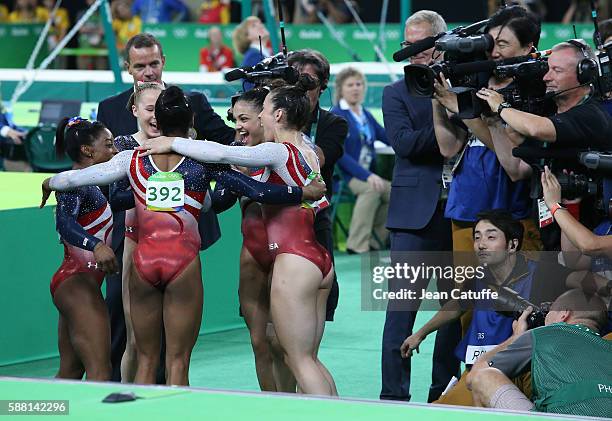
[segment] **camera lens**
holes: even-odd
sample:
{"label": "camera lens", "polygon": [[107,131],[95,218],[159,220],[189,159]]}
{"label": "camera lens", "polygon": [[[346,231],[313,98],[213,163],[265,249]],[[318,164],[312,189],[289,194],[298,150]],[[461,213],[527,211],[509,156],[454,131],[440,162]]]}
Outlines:
{"label": "camera lens", "polygon": [[438,69],[438,66],[434,66],[430,67],[425,65],[417,64],[412,64],[404,67],[404,72],[405,76],[404,78],[407,88],[411,95],[422,97],[432,97],[434,90],[434,82],[436,75],[434,68]]}

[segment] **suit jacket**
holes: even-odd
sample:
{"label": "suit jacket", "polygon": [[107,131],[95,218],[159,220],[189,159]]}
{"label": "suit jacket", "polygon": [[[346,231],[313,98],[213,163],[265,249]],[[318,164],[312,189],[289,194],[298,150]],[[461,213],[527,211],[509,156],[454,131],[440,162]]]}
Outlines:
{"label": "suit jacket", "polygon": [[[228,127],[214,111],[203,94],[196,92],[187,93],[195,114],[195,127],[198,139],[205,139],[225,144],[231,143],[235,135],[234,129]],[[126,108],[128,101],[133,89],[131,88],[123,92],[100,102],[98,109],[97,119],[105,124],[114,136],[129,135],[137,132],[137,122],[131,111]],[[221,235],[215,211],[209,210],[200,214],[199,228],[202,241],[201,249],[205,250],[217,241]],[[124,212],[115,212],[114,217],[114,223],[112,243],[113,249],[117,250],[122,245],[125,231],[124,223],[125,221]]]}
{"label": "suit jacket", "polygon": [[441,180],[443,161],[434,133],[431,99],[411,96],[408,92],[403,79],[383,88],[383,108],[384,123],[388,139],[396,154],[387,224],[389,230],[416,230],[424,228],[432,218],[437,206],[442,186]]}
{"label": "suit jacket", "polygon": [[[332,184],[332,180],[334,168],[338,160],[342,157],[344,149],[344,142],[348,132],[348,124],[345,119],[317,107],[312,116],[310,126],[305,130],[305,134],[314,137],[315,143],[322,151],[326,161],[321,169],[321,174],[327,187],[326,195],[330,200],[333,193]],[[311,133],[313,126],[316,121],[316,133]]]}

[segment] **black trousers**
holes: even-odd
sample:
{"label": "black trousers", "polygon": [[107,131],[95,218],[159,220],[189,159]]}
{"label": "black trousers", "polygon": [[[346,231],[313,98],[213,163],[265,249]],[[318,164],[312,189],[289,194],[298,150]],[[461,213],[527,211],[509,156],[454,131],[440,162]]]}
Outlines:
{"label": "black trousers", "polygon": [[[318,213],[315,219],[314,225],[316,240],[328,251],[333,263],[334,261],[333,246],[333,236],[331,214],[330,208],[326,208]],[[332,287],[327,301],[326,316],[326,321],[333,321],[339,298],[339,287],[335,270],[334,268],[334,277]]]}
{"label": "black trousers", "polygon": [[[410,401],[410,390],[411,359],[402,359],[400,352],[401,343],[412,333],[417,313],[416,309],[408,311],[395,307],[390,300],[387,310],[383,333],[381,362],[382,376],[382,385],[379,399]],[[443,210],[439,209],[425,228],[418,230],[391,231],[391,260],[392,264],[405,262],[406,258],[421,260],[413,262],[418,265],[422,261],[416,252],[421,251],[452,251],[452,237],[450,221],[443,216]],[[454,355],[454,349],[461,338],[461,329],[460,322],[456,321],[438,330],[435,341],[433,358],[432,379],[428,398],[428,402],[438,399],[452,377],[459,376],[460,362]],[[393,282],[389,281],[389,291],[399,291],[405,284],[398,282]],[[406,252],[415,252],[408,257]],[[411,358],[419,358],[418,355]]]}

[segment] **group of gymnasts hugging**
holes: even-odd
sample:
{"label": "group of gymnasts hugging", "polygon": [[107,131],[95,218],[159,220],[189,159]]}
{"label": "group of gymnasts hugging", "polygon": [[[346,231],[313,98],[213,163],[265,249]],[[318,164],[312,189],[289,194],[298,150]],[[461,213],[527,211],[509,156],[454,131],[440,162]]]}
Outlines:
{"label": "group of gymnasts hugging", "polygon": [[[50,282],[52,299],[59,312],[58,340],[60,355],[59,378],[105,381],[111,378],[111,338],[108,312],[100,289],[105,275],[121,270],[111,246],[113,212],[125,211],[125,233],[122,270],[122,294],[128,340],[121,370],[123,382],[154,384],[159,365],[165,365],[165,381],[171,385],[188,385],[190,359],[202,322],[203,290],[200,248],[205,233],[197,226],[201,213],[213,209],[217,214],[241,202],[243,244],[240,256],[240,309],[251,331],[263,332],[270,346],[270,353],[256,355],[257,376],[262,390],[337,396],[334,379],[318,357],[325,321],[326,304],[334,276],[331,255],[316,241],[313,225],[316,212],[328,206],[317,150],[303,130],[313,114],[306,92],[313,89],[314,79],[303,73],[295,85],[277,83],[252,89],[236,98],[231,109],[236,125],[235,142],[230,145],[192,139],[195,111],[189,97],[178,87],[155,82],[138,82],[127,106],[136,117],[139,130],[131,135],[115,137],[103,123],[76,117],[63,119],[57,126],[56,148],[74,161],[73,169],[53,176],[43,182],[43,204],[53,191],[57,200],[56,223],[64,248],[64,260]],[[161,341],[165,341],[165,361],[160,360]]]}

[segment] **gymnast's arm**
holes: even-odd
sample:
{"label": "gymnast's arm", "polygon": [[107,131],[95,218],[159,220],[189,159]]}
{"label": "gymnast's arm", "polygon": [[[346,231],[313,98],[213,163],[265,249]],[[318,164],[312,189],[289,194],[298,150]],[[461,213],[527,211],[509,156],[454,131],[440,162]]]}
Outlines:
{"label": "gymnast's arm", "polygon": [[130,160],[134,151],[124,151],[118,153],[109,161],[79,170],[75,170],[65,171],[55,175],[49,179],[49,189],[56,191],[64,191],[73,190],[77,187],[88,186],[104,186],[126,177],[130,164]]}
{"label": "gymnast's arm", "polygon": [[67,191],[83,186],[90,186],[107,185],[126,177],[133,151],[128,150],[120,152],[109,161],[91,166],[83,169],[66,171],[58,174],[50,178],[46,187],[54,191]]}
{"label": "gymnast's arm", "polygon": [[224,187],[221,183],[217,182],[215,186],[214,190],[212,190],[210,196],[212,204],[211,206],[214,212],[217,214],[224,212],[229,209],[235,204],[238,199],[238,196],[228,189]]}
{"label": "gymnast's arm", "polygon": [[70,192],[60,192],[56,193],[57,204],[56,213],[56,227],[57,231],[63,240],[76,247],[84,249],[93,252],[94,248],[101,240],[90,234],[77,222],[81,201],[80,193],[76,191]]}
{"label": "gymnast's arm", "polygon": [[43,208],[52,191],[66,191],[73,190],[78,187],[90,185],[94,186],[101,185],[107,185],[126,177],[129,169],[130,159],[134,151],[122,151],[116,155],[110,160],[104,163],[97,164],[83,169],[66,171],[44,180],[42,184],[42,199],[39,207]]}
{"label": "gymnast's arm", "polygon": [[133,192],[130,187],[128,180],[124,178],[122,180],[115,182],[110,185],[109,202],[113,212],[118,212],[127,210],[135,207],[135,201]]}
{"label": "gymnast's arm", "polygon": [[249,167],[261,167],[265,166],[272,167],[280,166],[285,164],[289,156],[287,148],[281,144],[272,142],[265,142],[255,146],[226,146],[212,141],[197,141],[176,137],[161,137],[147,140],[135,150],[146,151],[143,155],[173,152],[186,156],[201,162],[230,164]]}
{"label": "gymnast's arm", "polygon": [[[290,186],[259,182],[237,171],[229,169],[219,169],[214,172],[213,177],[216,181],[235,194],[247,197],[260,203],[273,204],[297,204],[301,203],[303,195],[303,191],[300,187]],[[256,147],[246,147],[251,149]]]}

